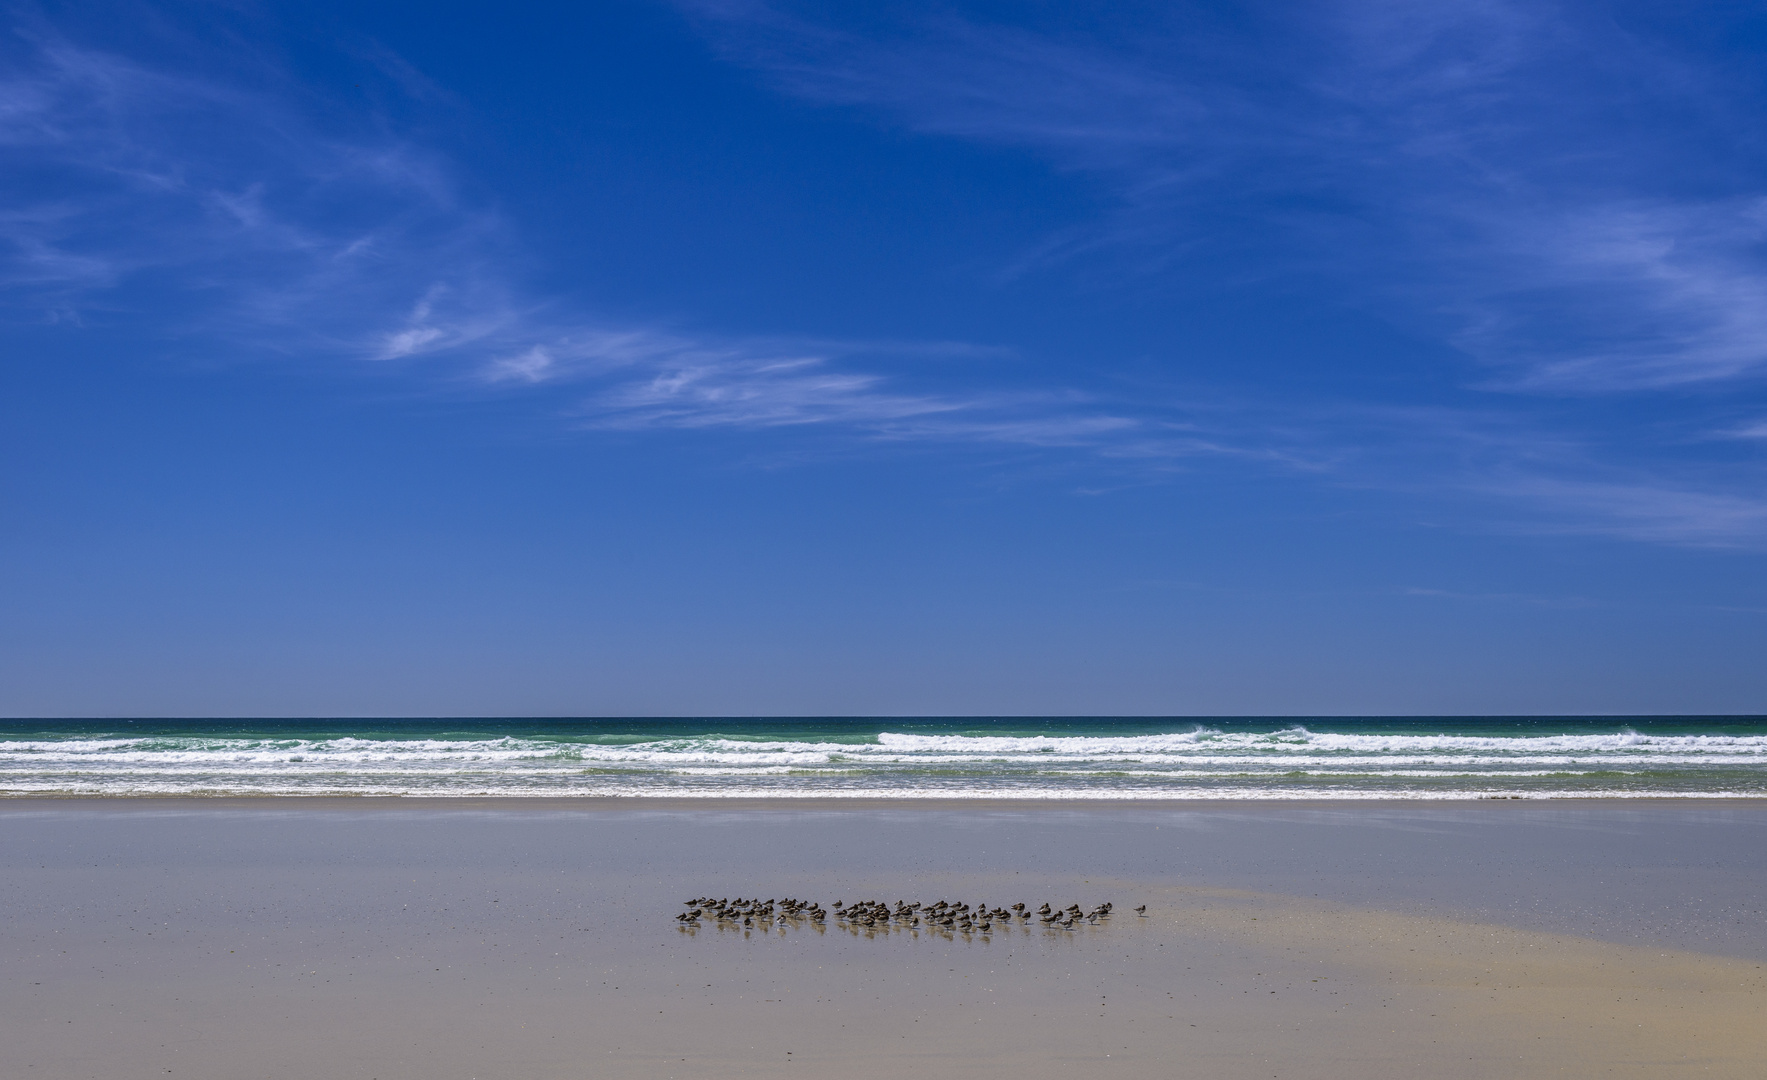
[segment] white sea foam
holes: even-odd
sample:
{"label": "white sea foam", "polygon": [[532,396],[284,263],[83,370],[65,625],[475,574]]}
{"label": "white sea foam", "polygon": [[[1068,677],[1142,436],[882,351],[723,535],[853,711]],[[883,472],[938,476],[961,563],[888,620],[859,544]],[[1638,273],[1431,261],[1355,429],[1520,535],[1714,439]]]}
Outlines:
{"label": "white sea foam", "polygon": [[246,792],[269,794],[586,794],[805,797],[1211,798],[1460,797],[1518,791],[1533,797],[1746,794],[1767,794],[1767,735],[1613,733],[1520,735],[1317,733],[1297,724],[1274,732],[1223,731],[1204,727],[1164,734],[1006,736],[883,732],[870,739],[746,739],[712,734],[631,741],[532,737],[296,738],[193,736],[0,739],[0,793],[176,794]]}
{"label": "white sea foam", "polygon": [[109,784],[63,785],[35,783],[6,787],[14,795],[99,795],[141,797],[183,795],[343,796],[460,798],[563,795],[632,798],[899,800],[1146,801],[1199,801],[1498,800],[1650,799],[1654,798],[1725,799],[1762,796],[1755,788],[1728,788],[1670,792],[1612,788],[1355,788],[1283,789],[1257,785],[1219,785],[1193,788],[1132,790],[1101,788],[1078,791],[1068,788],[989,789],[927,786],[818,788],[723,786],[699,789],[671,789],[648,784],[610,784],[566,791],[519,785],[457,785],[442,789],[416,789],[394,784],[369,784],[329,787],[271,784],[247,788],[189,787],[175,783],[141,782],[123,785]]}

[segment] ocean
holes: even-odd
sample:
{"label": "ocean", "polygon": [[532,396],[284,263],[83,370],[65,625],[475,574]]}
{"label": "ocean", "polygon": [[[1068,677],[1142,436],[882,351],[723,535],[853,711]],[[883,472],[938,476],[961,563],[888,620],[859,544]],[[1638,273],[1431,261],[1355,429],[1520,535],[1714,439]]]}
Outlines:
{"label": "ocean", "polygon": [[1139,718],[690,718],[301,720],[0,720],[0,796],[317,795],[1111,799],[1383,799],[1732,797],[1767,796],[1767,717],[1671,717]]}

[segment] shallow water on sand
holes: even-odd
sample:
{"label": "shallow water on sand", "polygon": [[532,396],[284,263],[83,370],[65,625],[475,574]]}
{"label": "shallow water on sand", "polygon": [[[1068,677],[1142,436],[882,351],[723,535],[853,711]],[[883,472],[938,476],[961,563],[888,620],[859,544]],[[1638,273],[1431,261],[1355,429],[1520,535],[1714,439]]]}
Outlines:
{"label": "shallow water on sand", "polygon": [[[807,809],[708,804],[190,800],[16,800],[0,806],[0,993],[0,1075],[241,1077],[460,1080],[486,1076],[745,1077],[804,1075],[864,1080],[911,1075],[1046,1080],[1082,1075],[1143,1080],[1360,1080],[1372,1076],[1513,1080],[1536,1077],[1759,1077],[1767,1048],[1758,1019],[1764,978],[1758,913],[1767,812],[1757,803],[1540,804],[989,809],[965,804]],[[706,891],[733,896],[1117,904],[1109,925],[988,935],[680,931],[678,902]]]}

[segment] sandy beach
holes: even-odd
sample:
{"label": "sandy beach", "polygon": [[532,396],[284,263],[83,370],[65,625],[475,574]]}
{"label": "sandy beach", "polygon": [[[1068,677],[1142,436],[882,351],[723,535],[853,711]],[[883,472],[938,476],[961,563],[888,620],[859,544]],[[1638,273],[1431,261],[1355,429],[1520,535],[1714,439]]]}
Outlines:
{"label": "sandy beach", "polygon": [[[15,800],[0,802],[0,1011],[8,1018],[0,1074],[24,1077],[370,1078],[819,1076],[1128,1077],[1755,1077],[1767,1069],[1766,805],[1757,802],[1395,805],[780,804],[645,800]],[[1116,904],[1110,921],[1069,932],[1024,928],[987,934],[678,928],[680,901],[703,894],[814,899]]]}

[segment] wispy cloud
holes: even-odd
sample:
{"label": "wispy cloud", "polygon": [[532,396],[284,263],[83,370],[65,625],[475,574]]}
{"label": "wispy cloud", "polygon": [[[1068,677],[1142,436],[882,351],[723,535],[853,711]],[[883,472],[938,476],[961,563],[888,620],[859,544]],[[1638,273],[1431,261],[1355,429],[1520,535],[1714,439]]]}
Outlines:
{"label": "wispy cloud", "polygon": [[1618,536],[1641,541],[1687,546],[1761,548],[1767,540],[1767,497],[1641,481],[1625,482],[1582,481],[1523,475],[1489,489],[1506,500],[1527,499],[1539,506],[1543,514],[1529,525],[1530,530]]}
{"label": "wispy cloud", "polygon": [[1499,263],[1513,268],[1505,283],[1489,286],[1466,304],[1467,323],[1455,340],[1470,352],[1500,366],[1507,374],[1499,385],[1521,390],[1572,392],[1663,389],[1757,375],[1767,363],[1767,271],[1758,254],[1767,235],[1767,199],[1753,198],[1706,204],[1610,204],[1590,210],[1568,210],[1548,220],[1521,218],[1491,232],[1508,248]]}
{"label": "wispy cloud", "polygon": [[[1100,448],[1142,424],[1071,391],[934,391],[886,369],[935,355],[946,361],[1001,357],[1007,350],[939,342],[864,343],[745,338],[610,319],[560,297],[536,297],[521,282],[519,241],[495,215],[462,196],[446,159],[370,124],[343,131],[319,125],[287,86],[247,87],[164,73],[124,57],[76,46],[36,27],[26,36],[0,94],[0,150],[15,182],[8,210],[0,214],[0,293],[16,317],[122,318],[156,291],[175,293],[167,311],[139,325],[183,342],[205,335],[219,354],[247,358],[268,354],[370,364],[376,371],[421,372],[427,385],[488,394],[536,393],[565,422],[588,428],[753,430],[820,425],[869,438]],[[373,61],[433,99],[443,95],[397,58],[377,54]]]}
{"label": "wispy cloud", "polygon": [[274,83],[253,87],[168,72],[59,38],[40,26],[25,26],[7,48],[7,74],[0,86],[0,149],[7,209],[0,217],[0,287],[14,317],[127,311],[155,288],[173,290],[157,300],[178,314],[158,321],[157,330],[187,334],[200,328],[228,333],[235,350],[345,349],[396,306],[408,306],[413,265],[450,266],[465,277],[493,250],[497,231],[493,215],[464,207],[454,194],[445,163],[422,148],[360,123],[347,131],[314,122],[292,89]]}
{"label": "wispy cloud", "polygon": [[822,358],[810,356],[755,359],[728,356],[678,360],[640,380],[628,382],[590,400],[600,424],[618,427],[779,427],[812,424],[845,423],[885,425],[972,410],[974,404],[936,396],[910,396],[888,392],[880,375],[832,370]]}
{"label": "wispy cloud", "polygon": [[1388,313],[1410,324],[1429,324],[1488,367],[1510,389],[1577,393],[1625,391],[1726,380],[1767,370],[1762,318],[1764,190],[1748,126],[1725,123],[1738,91],[1680,61],[1672,51],[1590,11],[1554,4],[1421,5],[1365,0],[1309,9],[1277,22],[1243,11],[1236,26],[1195,6],[1170,9],[1171,24],[1112,27],[1041,29],[943,13],[846,29],[791,14],[785,4],[691,0],[686,4],[730,57],[768,72],[785,91],[831,104],[871,106],[920,131],[1028,147],[1062,168],[1096,174],[1118,197],[1118,218],[1054,237],[1039,259],[1109,246],[1154,245],[1218,263],[1217,239],[1257,251],[1258,273],[1278,267],[1352,282],[1357,297],[1384,296]]}
{"label": "wispy cloud", "polygon": [[1762,440],[1767,439],[1767,420],[1760,420],[1743,426],[1725,431],[1721,433],[1724,437],[1736,439],[1753,440]]}
{"label": "wispy cloud", "polygon": [[[403,380],[417,392],[528,399],[549,421],[602,432],[829,433],[868,445],[964,445],[1064,460],[1084,490],[1211,466],[1459,503],[1481,528],[1493,521],[1670,544],[1761,546],[1767,535],[1756,470],[1628,473],[1604,461],[1598,442],[1545,416],[1508,414],[1486,404],[1417,409],[1285,400],[1272,390],[1146,386],[1113,379],[1109,357],[1077,358],[1066,381],[1028,376],[1010,349],[941,342],[836,341],[743,335],[632,315],[612,317],[579,298],[539,294],[525,283],[522,240],[486,201],[464,196],[459,165],[373,117],[330,114],[269,74],[252,84],[180,74],[69,42],[33,25],[10,45],[0,95],[0,303],[12,319],[128,322],[148,338],[207,345],[207,359],[292,356]],[[1425,267],[1414,309],[1456,313],[1458,339],[1514,388],[1588,391],[1731,379],[1755,370],[1763,326],[1754,256],[1764,218],[1759,199],[1610,198],[1561,214],[1542,208],[1541,181],[1523,178],[1511,203],[1482,136],[1428,116],[1481,116],[1504,71],[1553,55],[1550,36],[1501,5],[1460,53],[1446,56],[1441,27],[1405,30],[1409,8],[1388,9],[1399,29],[1363,30],[1359,58],[1341,72],[1314,58],[1300,76],[1248,84],[1224,74],[1250,63],[1225,29],[1181,43],[1156,35],[1136,47],[944,20],[886,41],[790,19],[767,7],[705,7],[733,51],[775,73],[794,94],[883,107],[926,131],[1035,147],[1063,166],[1111,179],[1139,236],[1207,242],[1206,215],[1173,214],[1173,207],[1213,206],[1225,221],[1315,231],[1332,241],[1382,236],[1387,247],[1343,260],[1358,273],[1383,260]],[[1462,196],[1435,207],[1402,195],[1404,169],[1463,171]],[[1308,194],[1293,212],[1234,216],[1250,189]],[[374,60],[426,102],[448,97],[392,56]],[[1739,448],[1762,436],[1732,419],[1722,434]],[[1447,236],[1458,253],[1430,262],[1426,240]],[[1125,235],[1092,235],[1062,249],[1130,242]],[[1385,199],[1398,221],[1368,217]]]}

